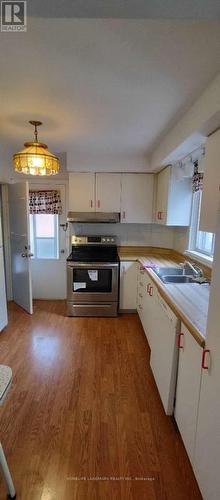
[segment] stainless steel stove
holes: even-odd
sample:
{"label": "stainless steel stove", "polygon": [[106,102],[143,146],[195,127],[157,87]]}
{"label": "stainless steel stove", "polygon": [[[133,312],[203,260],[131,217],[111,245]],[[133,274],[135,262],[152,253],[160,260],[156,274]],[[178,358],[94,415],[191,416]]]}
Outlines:
{"label": "stainless steel stove", "polygon": [[71,241],[72,247],[72,251],[67,260],[67,316],[117,316],[118,310],[119,284],[119,259],[117,251],[116,238],[113,236],[72,236]]}

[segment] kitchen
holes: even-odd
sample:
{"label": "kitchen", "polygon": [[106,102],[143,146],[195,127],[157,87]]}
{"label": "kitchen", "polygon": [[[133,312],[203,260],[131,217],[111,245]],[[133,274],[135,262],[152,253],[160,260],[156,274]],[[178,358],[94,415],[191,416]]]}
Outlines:
{"label": "kitchen", "polygon": [[[218,340],[220,254],[219,175],[220,135],[220,75],[219,71],[220,21],[180,19],[78,19],[60,15],[40,17],[35,11],[27,20],[27,33],[0,33],[6,69],[0,80],[3,97],[2,112],[4,119],[0,170],[1,204],[0,268],[1,272],[0,337],[0,365],[12,368],[12,386],[0,410],[1,439],[18,498],[84,499],[127,498],[218,500],[220,491],[218,465],[220,454],[220,408],[218,394],[220,344]],[[0,479],[0,499],[6,498],[6,486],[12,498],[16,497],[6,481]]]}

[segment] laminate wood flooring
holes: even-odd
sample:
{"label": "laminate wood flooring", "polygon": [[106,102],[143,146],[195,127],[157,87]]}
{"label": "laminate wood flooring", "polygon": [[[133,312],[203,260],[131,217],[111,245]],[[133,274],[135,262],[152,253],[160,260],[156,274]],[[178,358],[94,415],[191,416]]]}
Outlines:
{"label": "laminate wood flooring", "polygon": [[[13,371],[13,383],[5,402],[0,408],[0,438],[5,450],[16,488],[18,500],[200,500],[201,496],[178,430],[173,418],[165,416],[149,363],[149,349],[138,315],[124,315],[117,318],[65,318],[65,303],[61,301],[36,301],[33,316],[27,314],[12,302],[9,308],[9,325],[0,335],[0,363],[10,365]],[[0,480],[0,500],[5,500],[6,492],[4,484]]]}

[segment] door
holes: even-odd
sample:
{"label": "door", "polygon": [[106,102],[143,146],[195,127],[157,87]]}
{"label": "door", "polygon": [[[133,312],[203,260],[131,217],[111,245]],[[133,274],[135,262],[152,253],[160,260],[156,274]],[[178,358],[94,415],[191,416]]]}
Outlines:
{"label": "door", "polygon": [[200,396],[198,416],[196,442],[195,450],[194,471],[202,493],[204,500],[219,500],[220,494],[220,475],[219,471],[220,449],[220,401],[219,392],[220,370],[220,346],[219,335],[220,313],[219,303],[220,289],[220,214],[218,214],[218,219],[215,248],[210,295],[208,318],[206,337],[206,349],[211,352],[204,351],[205,358],[202,364],[202,376]]}
{"label": "door", "polygon": [[0,331],[8,324],[7,309],[6,293],[5,278],[4,259],[3,246],[2,223],[2,218],[1,201],[2,203],[1,196],[1,187],[0,190]]}
{"label": "door", "polygon": [[153,214],[153,200],[154,178],[154,174],[140,174],[122,174],[122,183],[121,206],[121,222],[126,223],[151,223]]}
{"label": "door", "polygon": [[0,246],[0,331],[8,324],[7,310],[6,293],[5,282],[4,263],[3,248],[4,247]]}
{"label": "door", "polygon": [[[36,215],[30,216],[32,252],[34,255],[31,261],[33,299],[48,300],[61,300],[66,299],[66,261],[69,251],[69,233],[66,229],[65,225],[66,221],[66,186],[54,180],[39,184],[34,183],[29,185],[30,190],[44,190],[42,191],[58,190],[61,198],[62,211],[61,215],[52,214]],[[48,242],[53,238],[53,252],[48,252],[48,248],[44,246],[45,241],[41,236],[48,237]],[[46,220],[48,215],[52,222],[48,225]]]}
{"label": "door", "polygon": [[156,207],[156,216],[155,218],[157,223],[162,224],[166,224],[167,215],[168,203],[169,188],[170,182],[170,171],[171,173],[170,167],[167,167],[162,170],[157,176],[157,186]]}
{"label": "door", "polygon": [[121,174],[113,173],[96,173],[96,212],[120,212],[121,196]]}
{"label": "door", "polygon": [[187,452],[192,464],[193,464],[195,444],[196,429],[200,391],[201,373],[201,367],[202,349],[184,325],[182,323],[181,328],[181,333],[178,337],[179,358],[178,367],[178,371],[176,393],[175,418],[183,440]]}
{"label": "door", "polygon": [[68,262],[67,269],[67,297],[69,301],[73,301],[77,303],[94,302],[98,302],[117,301],[118,295],[118,276],[119,268],[118,263],[87,263]]}
{"label": "door", "polygon": [[31,314],[33,313],[32,291],[31,268],[31,264],[30,259],[31,255],[30,250],[30,239],[29,216],[29,188],[27,182],[19,182],[21,183],[9,184],[9,199],[10,221],[11,256],[12,270],[12,278],[13,298],[14,302]]}
{"label": "door", "polygon": [[77,173],[69,173],[69,210],[75,212],[95,212],[95,173],[81,173],[75,172]]}

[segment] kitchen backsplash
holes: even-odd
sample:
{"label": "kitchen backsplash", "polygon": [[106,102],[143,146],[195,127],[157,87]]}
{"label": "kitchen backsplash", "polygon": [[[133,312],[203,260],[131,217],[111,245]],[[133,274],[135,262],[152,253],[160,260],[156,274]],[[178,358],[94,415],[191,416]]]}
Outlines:
{"label": "kitchen backsplash", "polygon": [[70,230],[70,234],[81,235],[85,234],[86,235],[113,235],[117,236],[118,245],[123,246],[155,246],[169,248],[173,248],[174,244],[174,238],[175,232],[174,228],[166,227],[154,224],[96,224],[76,223],[71,225]]}
{"label": "kitchen backsplash", "polygon": [[189,228],[187,227],[176,227],[174,231],[174,244],[173,248],[178,251],[178,252],[183,253],[187,250],[188,246],[189,234]]}

